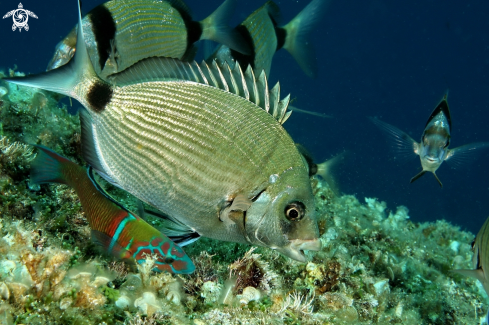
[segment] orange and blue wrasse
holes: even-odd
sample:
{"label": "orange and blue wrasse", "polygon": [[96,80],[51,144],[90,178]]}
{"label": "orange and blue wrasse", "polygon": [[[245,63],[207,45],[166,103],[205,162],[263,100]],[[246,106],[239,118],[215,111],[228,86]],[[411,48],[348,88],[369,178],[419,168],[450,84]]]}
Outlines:
{"label": "orange and blue wrasse", "polygon": [[172,273],[186,274],[194,272],[195,265],[182,249],[166,236],[151,226],[137,215],[126,210],[106,194],[94,180],[91,169],[86,169],[76,164],[48,149],[40,146],[36,146],[39,150],[31,172],[31,181],[35,183],[62,183],[74,188],[79,197],[88,221],[92,230],[92,239],[108,253],[122,260],[133,261],[139,264],[144,263],[148,255],[157,256],[153,270],[159,272],[166,271]]}
{"label": "orange and blue wrasse", "polygon": [[453,168],[459,166],[465,162],[474,158],[476,153],[481,149],[489,147],[489,142],[478,142],[465,145],[452,149],[448,148],[451,141],[451,116],[447,100],[448,93],[443,98],[435,108],[426,123],[421,139],[419,144],[406,133],[391,125],[381,121],[376,118],[369,118],[372,122],[388,135],[398,153],[409,155],[415,154],[419,156],[421,162],[422,170],[411,179],[411,183],[418,179],[427,172],[431,172],[439,183],[440,187],[444,187],[435,172],[445,160],[452,164]]}

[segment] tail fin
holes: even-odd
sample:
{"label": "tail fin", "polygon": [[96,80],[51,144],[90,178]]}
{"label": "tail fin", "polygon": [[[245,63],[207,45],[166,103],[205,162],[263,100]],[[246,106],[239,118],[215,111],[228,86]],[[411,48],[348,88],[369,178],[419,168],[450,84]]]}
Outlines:
{"label": "tail fin", "polygon": [[[83,34],[83,28],[77,28],[77,38],[76,51],[74,57],[65,65],[53,70],[42,73],[24,77],[5,78],[6,81],[20,85],[47,90],[73,97],[80,101],[83,94],[77,94],[75,91],[76,86],[82,82],[86,82],[87,79],[91,79],[98,78],[94,70],[87,51]],[[82,26],[80,7],[80,3],[78,4],[79,14],[78,26]]]}
{"label": "tail fin", "polygon": [[59,155],[53,151],[43,146],[35,145],[35,147],[39,149],[36,158],[32,163],[30,179],[32,183],[38,184],[41,183],[55,183],[68,184],[66,179],[63,173],[63,169],[64,165],[70,164],[74,164],[74,163],[63,157]]}
{"label": "tail fin", "polygon": [[286,37],[284,47],[294,58],[298,63],[303,71],[310,77],[316,77],[317,69],[317,64],[314,49],[309,39],[309,35],[318,24],[324,15],[331,0],[313,0],[294,18],[289,23],[283,27],[286,31]]}
{"label": "tail fin", "polygon": [[225,0],[212,14],[200,22],[203,30],[201,38],[202,39],[212,40],[225,45],[232,49],[244,54],[250,54],[251,50],[238,31],[228,26],[228,24],[236,5],[236,0]]}
{"label": "tail fin", "polygon": [[334,168],[339,164],[344,162],[345,158],[346,158],[347,152],[343,152],[332,158],[324,162],[317,165],[317,170],[316,174],[322,177],[329,185],[333,192],[337,195],[341,194],[340,193],[339,187],[333,175],[332,170]]}

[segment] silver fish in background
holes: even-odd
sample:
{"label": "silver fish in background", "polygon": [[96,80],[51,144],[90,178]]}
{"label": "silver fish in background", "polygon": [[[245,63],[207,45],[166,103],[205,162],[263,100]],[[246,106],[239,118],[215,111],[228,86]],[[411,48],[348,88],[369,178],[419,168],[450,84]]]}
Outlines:
{"label": "silver fish in background", "polygon": [[100,79],[93,69],[84,42],[82,29],[78,30],[76,55],[68,64],[52,71],[22,78],[8,78],[9,82],[58,92],[76,98],[86,109],[82,115],[82,142],[85,159],[108,180],[174,219],[189,232],[216,239],[269,247],[299,261],[306,261],[303,250],[320,250],[320,243],[314,201],[308,170],[292,139],[281,124],[291,115],[287,108],[290,96],[280,101],[278,84],[269,91],[265,73],[256,78],[251,67],[244,73],[237,64],[234,68],[191,64],[168,58],[153,58],[144,60],[111,78],[111,84]]}
{"label": "silver fish in background", "polygon": [[435,172],[445,160],[451,162],[454,167],[463,163],[468,160],[475,158],[474,154],[480,149],[489,147],[489,142],[479,142],[469,144],[452,149],[448,149],[451,139],[451,117],[446,94],[430,115],[422,135],[420,144],[418,143],[407,134],[399,129],[376,118],[369,118],[372,122],[388,135],[394,146],[400,153],[414,153],[420,157],[422,171],[420,172],[411,179],[411,183],[418,179],[427,172],[431,172],[442,188],[443,186]]}
{"label": "silver fish in background", "polygon": [[[472,260],[473,268],[472,270],[466,269],[451,270],[451,272],[459,273],[459,274],[475,278],[475,279],[479,280],[487,294],[489,295],[489,274],[486,272],[489,272],[489,217],[483,225],[472,244],[472,249],[474,253]],[[486,322],[489,321],[489,310],[486,316]]]}
{"label": "silver fish in background", "polygon": [[317,69],[316,56],[309,36],[318,25],[325,13],[331,1],[329,0],[313,0],[294,18],[290,22],[283,26],[279,26],[280,8],[272,1],[268,1],[244,20],[236,29],[247,42],[248,46],[253,50],[250,54],[235,51],[224,44],[218,47],[216,51],[206,60],[209,64],[212,60],[217,60],[219,64],[228,63],[235,61],[239,62],[243,71],[249,64],[259,74],[263,69],[268,77],[275,52],[283,48],[291,54],[300,66],[304,73],[310,77],[315,77]]}
{"label": "silver fish in background", "polygon": [[[236,0],[227,0],[207,18],[199,22],[192,20],[189,9],[183,1],[175,0],[158,1],[150,0],[113,0],[100,5],[89,12],[82,20],[83,29],[89,54],[96,72],[104,80],[109,75],[123,70],[144,58],[156,56],[168,57],[189,60],[193,60],[196,50],[194,43],[201,39],[211,40],[222,43],[239,52],[249,53],[249,49],[239,33],[227,25],[236,4]],[[73,56],[76,49],[76,34],[77,26],[57,46],[53,57],[48,65],[47,70],[51,70],[66,64]]]}

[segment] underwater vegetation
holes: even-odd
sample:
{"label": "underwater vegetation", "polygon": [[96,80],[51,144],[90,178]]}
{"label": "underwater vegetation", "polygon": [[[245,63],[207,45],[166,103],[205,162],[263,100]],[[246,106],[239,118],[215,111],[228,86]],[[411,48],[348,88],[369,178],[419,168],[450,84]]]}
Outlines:
{"label": "underwater vegetation", "polygon": [[[479,324],[485,315],[487,297],[476,280],[451,273],[451,269],[471,268],[471,242],[475,236],[441,220],[434,223],[415,223],[410,221],[408,207],[393,208],[374,198],[357,198],[351,195],[337,196],[326,182],[316,177],[311,179],[315,197],[322,250],[306,252],[307,263],[296,262],[270,249],[225,242],[204,238],[184,248],[195,264],[196,271],[189,275],[156,274],[152,272],[155,260],[151,258],[136,268],[102,255],[90,241],[90,229],[78,198],[73,190],[63,185],[30,185],[29,180],[30,165],[36,155],[32,144],[47,146],[74,161],[81,163],[79,125],[78,117],[69,114],[57,95],[38,90],[0,82],[0,324],[348,324]],[[101,180],[101,185],[123,205],[137,211],[137,200]],[[148,217],[147,221],[158,228],[158,220]],[[22,74],[11,69],[9,76]]]}

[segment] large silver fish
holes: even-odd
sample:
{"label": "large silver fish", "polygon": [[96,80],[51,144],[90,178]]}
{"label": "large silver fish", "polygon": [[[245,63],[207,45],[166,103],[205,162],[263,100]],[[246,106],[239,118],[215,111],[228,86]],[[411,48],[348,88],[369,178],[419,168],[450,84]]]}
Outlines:
{"label": "large silver fish", "polygon": [[279,21],[280,9],[273,1],[268,1],[244,20],[236,29],[248,43],[248,47],[252,49],[251,53],[243,53],[238,52],[224,44],[218,47],[217,49],[207,60],[208,63],[215,59],[220,63],[237,61],[244,70],[249,64],[259,74],[263,69],[268,77],[275,52],[283,48],[291,54],[306,74],[311,77],[316,77],[316,58],[309,35],[318,25],[326,10],[331,0],[313,0],[294,18],[287,24],[283,26],[278,25]]}
{"label": "large silver fish", "polygon": [[144,60],[112,78],[110,84],[100,79],[92,68],[80,28],[77,38],[77,50],[73,59],[66,65],[48,72],[23,78],[10,78],[5,80],[18,84],[46,89],[71,96],[81,102],[87,110],[82,115],[82,144],[86,160],[107,179],[174,219],[190,231],[219,240],[253,244],[272,248],[298,261],[306,261],[303,249],[320,250],[314,200],[307,167],[290,136],[281,125],[290,115],[286,110],[289,98],[279,101],[279,84],[269,91],[264,72],[256,79],[250,67],[244,74],[238,65],[234,68],[191,64],[168,58],[156,58]]}
{"label": "large silver fish", "polygon": [[[103,80],[109,75],[123,70],[144,58],[158,56],[192,60],[196,50],[194,43],[201,39],[213,40],[222,43],[239,52],[249,53],[249,49],[239,33],[227,25],[235,6],[235,0],[227,0],[207,18],[199,22],[192,20],[189,9],[182,0],[114,0],[103,3],[92,10],[81,20],[89,54],[96,72]],[[48,66],[47,71],[65,64],[73,57],[76,47],[77,25],[57,46],[55,53]]]}
{"label": "large silver fish", "polygon": [[432,112],[425,126],[420,143],[418,143],[407,134],[399,129],[376,118],[370,118],[372,122],[388,135],[400,153],[414,153],[420,157],[422,170],[411,179],[411,183],[418,179],[427,172],[431,172],[435,177],[441,187],[444,187],[435,172],[444,161],[454,162],[454,166],[474,157],[474,153],[479,149],[485,148],[489,147],[489,142],[481,142],[469,144],[452,149],[448,149],[451,139],[451,116],[447,101],[447,96],[446,94]]}

